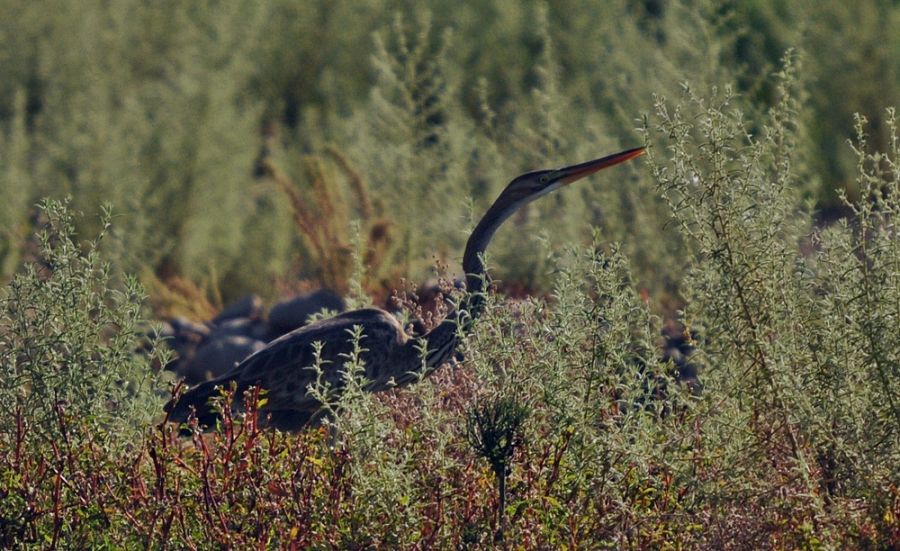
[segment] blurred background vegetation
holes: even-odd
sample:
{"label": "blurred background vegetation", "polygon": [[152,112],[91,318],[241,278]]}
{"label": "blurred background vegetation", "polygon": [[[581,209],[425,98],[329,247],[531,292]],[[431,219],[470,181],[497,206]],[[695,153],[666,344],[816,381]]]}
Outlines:
{"label": "blurred background vegetation", "polygon": [[[103,203],[112,204],[115,231],[103,245],[118,270],[138,274],[152,296],[197,295],[217,304],[252,291],[271,299],[307,282],[346,291],[355,265],[366,265],[365,289],[377,298],[406,278],[423,281],[436,259],[456,263],[469,228],[509,179],[525,170],[580,161],[641,143],[638,119],[653,108],[654,95],[679,97],[685,81],[698,90],[734,82],[736,105],[749,115],[766,111],[775,100],[771,76],[786,48],[800,49],[801,111],[797,166],[802,192],[822,214],[833,216],[839,189],[854,194],[855,155],[846,144],[855,111],[868,117],[874,149],[884,149],[883,107],[900,101],[900,4],[889,0],[863,2],[772,0],[709,2],[702,0],[539,1],[261,0],[226,2],[79,2],[0,0],[0,217],[0,276],[7,281],[29,254],[29,237],[42,223],[34,205],[42,198],[71,196],[81,235],[94,235]],[[495,275],[513,290],[549,289],[547,252],[566,242],[588,242],[594,224],[608,241],[621,241],[642,287],[664,311],[675,301],[682,245],[665,224],[669,216],[652,183],[631,165],[602,181],[583,185],[528,208],[499,236],[492,253]]]}

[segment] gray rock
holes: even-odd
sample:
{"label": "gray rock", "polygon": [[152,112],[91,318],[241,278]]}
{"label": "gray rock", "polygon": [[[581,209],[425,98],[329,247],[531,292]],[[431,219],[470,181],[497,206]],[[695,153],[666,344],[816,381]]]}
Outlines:
{"label": "gray rock", "polygon": [[265,347],[265,342],[241,336],[231,335],[218,339],[210,340],[197,348],[192,357],[181,365],[176,371],[178,375],[183,376],[188,384],[194,384],[214,378],[227,372],[249,355]]}
{"label": "gray rock", "polygon": [[193,322],[183,317],[175,317],[168,322],[171,332],[164,341],[175,352],[176,357],[164,367],[166,369],[178,372],[184,364],[190,360],[199,346],[207,339],[211,330],[205,325]]}
{"label": "gray rock", "polygon": [[175,338],[184,338],[190,340],[195,340],[199,341],[208,336],[210,332],[209,327],[201,323],[197,323],[180,316],[168,320]]}
{"label": "gray rock", "polygon": [[257,295],[251,294],[227,306],[216,316],[211,321],[214,325],[219,325],[228,320],[239,318],[248,318],[252,320],[260,319],[262,312],[262,299]]}
{"label": "gray rock", "polygon": [[265,340],[268,330],[268,326],[262,321],[257,319],[241,318],[232,318],[225,321],[213,327],[210,334],[209,339],[214,340],[220,339],[229,336],[242,336],[257,340]]}
{"label": "gray rock", "polygon": [[341,312],[345,309],[345,303],[342,297],[328,289],[321,289],[312,293],[285,300],[278,303],[270,310],[268,321],[271,332],[269,337],[273,338],[289,332],[306,324],[310,316],[325,309]]}

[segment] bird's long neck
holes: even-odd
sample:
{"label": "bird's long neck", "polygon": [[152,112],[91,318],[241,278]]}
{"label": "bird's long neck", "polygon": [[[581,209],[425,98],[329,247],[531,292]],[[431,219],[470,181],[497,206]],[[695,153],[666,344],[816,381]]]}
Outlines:
{"label": "bird's long neck", "polygon": [[473,231],[468,240],[462,263],[466,276],[466,294],[458,307],[448,314],[444,321],[424,336],[427,344],[426,368],[433,369],[450,360],[455,352],[459,336],[470,333],[474,320],[484,311],[487,274],[483,259],[483,255],[497,229],[521,204],[502,204],[499,198],[489,209]]}
{"label": "bird's long neck", "polygon": [[479,316],[483,310],[485,299],[484,293],[486,289],[488,276],[483,260],[483,256],[496,231],[510,215],[518,209],[520,203],[502,203],[499,198],[489,209],[474,229],[468,240],[464,254],[462,263],[466,278],[466,286],[467,294],[463,305],[472,321]]}

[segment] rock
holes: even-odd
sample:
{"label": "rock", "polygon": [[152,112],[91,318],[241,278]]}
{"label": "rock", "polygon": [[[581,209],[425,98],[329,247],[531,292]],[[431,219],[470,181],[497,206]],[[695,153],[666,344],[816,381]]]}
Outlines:
{"label": "rock", "polygon": [[209,339],[214,340],[220,339],[229,336],[242,336],[257,340],[265,340],[269,330],[267,325],[262,320],[238,317],[238,318],[228,319],[212,328]]}
{"label": "rock", "polygon": [[211,321],[214,325],[219,325],[228,320],[240,318],[247,318],[252,320],[256,320],[260,318],[262,314],[262,299],[257,295],[251,294],[227,306],[216,316]]}
{"label": "rock", "polygon": [[271,333],[269,338],[274,338],[306,325],[310,316],[324,309],[332,310],[340,312],[344,310],[345,304],[344,299],[329,289],[321,289],[312,293],[279,302],[270,311],[268,321]]}
{"label": "rock", "polygon": [[196,349],[189,361],[185,362],[176,370],[179,375],[184,377],[188,384],[196,384],[214,378],[227,372],[249,355],[265,347],[265,342],[248,338],[243,336],[232,335],[217,339],[211,339]]}
{"label": "rock", "polygon": [[173,338],[187,340],[195,342],[200,342],[204,339],[209,336],[210,330],[208,326],[200,323],[193,322],[181,316],[178,316],[168,320],[173,332]]}
{"label": "rock", "polygon": [[207,339],[211,330],[205,325],[193,322],[183,317],[174,317],[167,323],[171,330],[171,334],[164,342],[175,352],[176,357],[166,365],[165,369],[178,372],[186,362],[190,361],[198,347]]}

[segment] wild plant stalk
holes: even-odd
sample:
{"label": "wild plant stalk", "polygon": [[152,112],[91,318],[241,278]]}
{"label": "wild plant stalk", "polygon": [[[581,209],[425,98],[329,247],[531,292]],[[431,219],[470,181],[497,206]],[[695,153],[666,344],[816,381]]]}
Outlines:
{"label": "wild plant stalk", "polygon": [[488,460],[495,477],[497,488],[497,511],[498,525],[494,541],[503,542],[506,524],[507,480],[512,468],[512,459],[516,449],[523,445],[524,424],[529,414],[528,408],[511,397],[499,397],[482,404],[474,406],[469,412],[466,425],[466,434],[469,444],[478,456]]}

